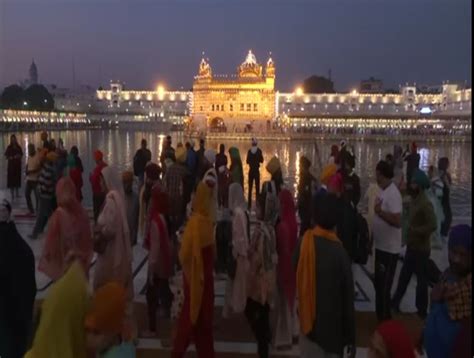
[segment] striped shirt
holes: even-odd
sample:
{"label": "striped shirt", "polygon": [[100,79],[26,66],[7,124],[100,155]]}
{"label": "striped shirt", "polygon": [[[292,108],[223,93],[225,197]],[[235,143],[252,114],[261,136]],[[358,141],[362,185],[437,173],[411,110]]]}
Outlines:
{"label": "striped shirt", "polygon": [[54,195],[55,187],[57,178],[56,177],[56,168],[54,164],[50,162],[45,162],[42,168],[38,179],[39,191],[40,196],[44,198],[52,198]]}

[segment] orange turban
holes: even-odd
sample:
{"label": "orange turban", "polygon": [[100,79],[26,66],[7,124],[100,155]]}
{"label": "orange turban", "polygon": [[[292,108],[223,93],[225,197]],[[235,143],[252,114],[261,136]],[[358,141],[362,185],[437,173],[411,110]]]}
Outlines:
{"label": "orange turban", "polygon": [[95,150],[94,153],[94,159],[97,161],[103,160],[103,153],[99,150]]}
{"label": "orange turban", "polygon": [[91,303],[91,306],[85,320],[85,327],[90,330],[93,330],[100,333],[111,334],[120,334],[122,331],[126,307],[126,292],[123,286],[115,282],[110,282],[101,287],[96,291]]}

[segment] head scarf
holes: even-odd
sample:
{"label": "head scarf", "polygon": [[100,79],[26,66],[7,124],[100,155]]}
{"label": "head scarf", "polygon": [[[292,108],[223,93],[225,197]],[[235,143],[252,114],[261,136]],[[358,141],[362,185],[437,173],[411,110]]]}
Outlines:
{"label": "head scarf", "polygon": [[145,170],[146,178],[155,181],[159,179],[161,173],[161,169],[157,164],[153,163],[148,163],[145,168]]}
{"label": "head scarf", "polygon": [[[108,190],[106,197],[106,206],[108,201],[113,202],[117,210],[120,214],[121,222],[117,223],[117,225],[121,225],[122,232],[120,236],[124,241],[119,244],[114,245],[115,249],[114,258],[114,268],[121,264],[125,260],[132,260],[132,254],[129,240],[130,236],[127,217],[124,192],[121,177],[117,169],[112,166],[105,166],[102,170],[101,174]],[[100,224],[102,213],[99,216],[98,221]],[[106,221],[111,218],[105,218]]]}
{"label": "head scarf", "polygon": [[132,184],[134,179],[134,175],[132,171],[124,171],[122,174],[122,180],[124,184],[128,184],[128,185]]}
{"label": "head scarf", "polygon": [[56,193],[57,205],[73,213],[78,212],[82,212],[82,207],[77,199],[76,194],[76,188],[74,183],[70,177],[62,177],[58,182],[56,186]]}
{"label": "head scarf", "polygon": [[212,192],[211,188],[201,181],[198,185],[192,204],[192,212],[184,230],[181,248],[179,254],[179,258],[182,265],[184,274],[189,283],[190,289],[190,322],[195,325],[200,312],[204,287],[204,265],[202,255],[202,249],[214,244],[213,226],[213,222],[211,218],[211,210]]}
{"label": "head scarf", "polygon": [[279,281],[282,287],[286,297],[291,307],[293,307],[296,290],[296,275],[292,261],[292,254],[294,251],[297,244],[298,228],[296,217],[296,209],[292,194],[289,190],[284,189],[279,193],[280,213],[280,222],[277,228],[277,247],[279,259],[278,260],[278,275],[280,279]]}
{"label": "head scarf", "polygon": [[245,210],[247,206],[242,186],[238,183],[232,183],[229,187],[229,209],[233,211],[235,211],[237,207],[238,208]]}
{"label": "head scarf", "polygon": [[271,225],[275,225],[278,219],[279,215],[279,203],[276,185],[274,181],[265,181],[262,186],[262,192],[265,196],[265,211],[263,214],[263,221]]}
{"label": "head scarf", "polygon": [[449,235],[448,248],[451,249],[456,246],[461,246],[470,252],[472,245],[472,235],[471,226],[466,224],[460,224],[452,227]]}
{"label": "head scarf", "polygon": [[281,165],[279,159],[275,156],[273,156],[267,164],[266,166],[266,170],[272,175],[277,172],[277,170],[281,168]]}
{"label": "head scarf", "polygon": [[382,338],[387,352],[391,358],[415,358],[415,351],[413,343],[405,328],[401,322],[394,320],[383,321],[377,328],[376,331]]}
{"label": "head scarf", "polygon": [[202,181],[207,184],[211,188],[215,186],[217,182],[217,178],[215,169],[214,168],[210,168],[205,174]]}
{"label": "head scarf", "polygon": [[216,153],[215,150],[211,149],[206,149],[204,153],[205,158],[206,158],[211,165],[214,165],[216,157]]}
{"label": "head scarf", "polygon": [[42,305],[41,318],[33,343],[31,350],[26,354],[25,358],[49,357],[54,358],[87,358],[84,324],[84,320],[86,315],[88,303],[88,283],[82,267],[78,262],[74,262],[64,275],[60,279],[54,283]]}
{"label": "head scarf", "polygon": [[69,154],[67,157],[67,165],[69,169],[77,168],[76,167],[77,165],[75,156],[73,154]]}
{"label": "head scarf", "polygon": [[417,150],[417,144],[414,142],[412,142],[411,147],[412,152],[416,152]]}
{"label": "head scarf", "polygon": [[185,163],[186,161],[187,153],[185,148],[181,145],[179,148],[178,146],[175,152],[176,160],[176,162],[181,163]]}
{"label": "head scarf", "polygon": [[121,195],[122,201],[124,197],[123,184],[121,180],[121,177],[118,171],[115,167],[111,166],[107,166],[102,169],[101,174],[107,187],[108,191],[115,191],[117,192]]}
{"label": "head scarf", "polygon": [[233,162],[241,162],[240,152],[239,152],[238,148],[234,147],[230,147],[232,148],[229,148],[229,154],[232,161]]}
{"label": "head scarf", "polygon": [[[151,191],[151,202],[149,216],[150,220],[154,220],[158,221],[157,216],[162,215],[167,215],[169,211],[170,204],[168,195],[164,189],[162,185],[155,185]],[[145,241],[144,241],[143,245],[148,251],[150,248],[151,241],[150,232],[150,225],[148,225],[148,231],[145,237]],[[164,232],[160,232],[160,237],[164,235]],[[157,222],[157,225],[160,226],[160,223]],[[160,227],[157,228],[160,229]]]}
{"label": "head scarf", "polygon": [[91,306],[85,320],[85,328],[104,334],[110,334],[117,335],[121,333],[125,316],[126,302],[126,290],[122,285],[116,282],[110,282],[97,289],[91,302]]}
{"label": "head scarf", "polygon": [[103,153],[99,150],[95,150],[93,154],[94,156],[95,161],[102,161],[103,159]]}
{"label": "head scarf", "polygon": [[329,179],[335,174],[337,170],[337,166],[334,164],[329,164],[324,167],[320,178],[321,183],[325,185],[328,185]]}
{"label": "head scarf", "polygon": [[[56,197],[58,207],[50,218],[46,237],[38,267],[39,270],[51,278],[56,279],[62,276],[67,265],[66,258],[68,254],[73,254],[81,262],[84,272],[88,273],[91,260],[93,256],[93,245],[88,214],[77,198],[75,185],[70,177],[65,176],[60,179],[56,186]],[[64,241],[67,236],[66,230],[70,228],[74,224],[74,240],[65,245]]]}
{"label": "head scarf", "polygon": [[298,302],[299,306],[300,328],[304,334],[308,334],[312,330],[316,318],[317,298],[317,294],[316,290],[317,284],[317,274],[316,270],[317,264],[316,246],[314,242],[314,237],[317,236],[332,241],[341,243],[334,231],[327,230],[317,225],[315,229],[307,230],[302,239],[300,251],[300,255],[297,266],[296,283],[299,300]]}
{"label": "head scarf", "polygon": [[420,188],[424,190],[429,188],[430,186],[430,181],[428,177],[425,172],[419,169],[415,169],[415,170],[412,175],[411,182],[417,184]]}
{"label": "head scarf", "polygon": [[1,199],[0,202],[0,223],[5,222],[9,222],[10,220],[11,212],[12,210],[10,202],[6,199]]}

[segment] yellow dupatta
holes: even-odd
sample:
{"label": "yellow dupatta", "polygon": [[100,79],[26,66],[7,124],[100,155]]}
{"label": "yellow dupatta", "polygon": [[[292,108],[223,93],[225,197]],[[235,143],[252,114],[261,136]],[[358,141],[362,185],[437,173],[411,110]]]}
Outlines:
{"label": "yellow dupatta", "polygon": [[42,305],[40,321],[31,349],[24,358],[87,358],[84,322],[89,303],[89,297],[87,291],[87,280],[83,269],[80,263],[76,261],[59,280],[55,282]]}
{"label": "yellow dupatta", "polygon": [[206,184],[202,182],[198,185],[192,206],[192,213],[186,225],[179,254],[179,258],[182,265],[184,274],[189,283],[190,289],[190,319],[193,326],[198,318],[202,301],[204,285],[204,266],[201,249],[214,244],[213,225],[211,217],[211,212],[212,190]]}
{"label": "yellow dupatta", "polygon": [[317,281],[316,266],[316,250],[314,240],[314,236],[321,237],[333,241],[340,242],[334,231],[324,229],[318,226],[314,229],[307,230],[303,237],[300,249],[300,255],[297,267],[297,288],[299,303],[299,311],[300,327],[303,333],[307,334],[312,330],[316,316],[316,285]]}

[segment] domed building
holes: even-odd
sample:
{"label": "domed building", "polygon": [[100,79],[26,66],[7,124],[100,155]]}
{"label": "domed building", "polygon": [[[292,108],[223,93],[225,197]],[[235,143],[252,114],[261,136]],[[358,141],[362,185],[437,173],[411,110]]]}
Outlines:
{"label": "domed building", "polygon": [[203,131],[216,131],[239,132],[246,131],[265,131],[275,117],[275,65],[270,57],[264,69],[250,49],[245,59],[238,67],[236,75],[214,75],[208,59],[202,59],[199,65],[198,75],[194,78],[191,123],[192,129]]}

